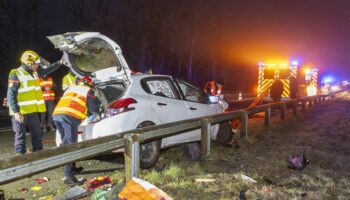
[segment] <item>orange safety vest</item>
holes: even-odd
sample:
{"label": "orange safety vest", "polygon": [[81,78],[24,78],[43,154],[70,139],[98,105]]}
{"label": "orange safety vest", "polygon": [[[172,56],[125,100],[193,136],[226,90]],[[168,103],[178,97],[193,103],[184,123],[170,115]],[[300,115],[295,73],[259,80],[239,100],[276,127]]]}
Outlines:
{"label": "orange safety vest", "polygon": [[211,82],[207,82],[205,86],[205,89],[204,89],[206,93],[211,95],[215,95],[219,96],[220,95],[222,90],[222,86],[221,85],[217,85],[215,81],[209,81]]}
{"label": "orange safety vest", "polygon": [[[43,78],[39,78],[40,82],[40,84],[42,91],[43,97],[45,101],[48,100],[55,100],[55,94],[53,90],[53,79],[51,77],[47,77],[47,78],[45,81]],[[44,89],[46,88],[51,88],[48,90]]]}
{"label": "orange safety vest", "polygon": [[69,87],[61,98],[54,110],[53,115],[59,114],[63,114],[71,116],[75,118],[80,119],[82,120],[86,118],[87,110],[87,96],[90,89],[89,87],[83,86],[71,86],[73,87]]}

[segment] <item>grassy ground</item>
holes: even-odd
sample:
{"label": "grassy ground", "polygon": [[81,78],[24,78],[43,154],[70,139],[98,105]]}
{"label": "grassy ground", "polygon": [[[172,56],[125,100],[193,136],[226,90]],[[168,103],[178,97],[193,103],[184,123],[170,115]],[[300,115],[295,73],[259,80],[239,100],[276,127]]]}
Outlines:
{"label": "grassy ground", "polygon": [[[163,190],[174,199],[239,199],[239,191],[244,191],[247,199],[350,199],[350,142],[349,138],[350,118],[350,94],[345,94],[332,102],[328,102],[310,109],[305,113],[299,112],[295,118],[289,114],[285,121],[280,121],[277,113],[272,119],[271,126],[267,128],[263,127],[263,118],[256,118],[249,121],[249,139],[237,138],[239,142],[239,148],[231,147],[223,147],[213,143],[211,155],[204,161],[196,162],[189,160],[181,148],[172,148],[162,152],[160,159],[155,168],[141,171],[141,178],[150,182]],[[61,167],[57,172],[51,171],[37,177],[48,176],[52,179],[47,185],[42,185],[47,189],[39,195],[31,192],[19,195],[25,199],[36,199],[45,195],[54,196],[65,191],[67,187],[62,187],[62,182],[57,174],[63,175]],[[103,169],[107,167],[116,166],[100,161],[83,161],[90,164],[82,165],[92,172],[89,176],[104,175],[109,175],[116,183],[121,184],[124,178],[124,171],[120,169],[106,173]],[[310,161],[309,165],[302,171],[291,170],[287,166],[287,157],[292,154],[299,154],[305,150],[306,156]],[[7,184],[5,190],[8,196],[18,197],[15,192],[18,187],[11,191],[13,184]],[[251,183],[241,179],[241,175],[245,175],[257,181],[257,183]],[[28,186],[27,180],[33,182],[33,177],[21,180],[23,186]],[[51,193],[49,188],[53,187]]]}
{"label": "grassy ground", "polygon": [[[348,94],[335,101],[323,104],[313,108],[304,114],[300,113],[297,117],[288,116],[287,120],[281,123],[276,115],[270,128],[262,127],[263,118],[251,120],[250,139],[239,139],[240,148],[228,147],[222,147],[218,145],[213,145],[212,153],[209,158],[201,162],[194,162],[188,159],[179,148],[168,150],[162,153],[161,158],[155,169],[142,171],[142,178],[154,184],[166,192],[175,199],[239,199],[239,191],[245,191],[246,199],[350,199],[350,143],[349,139],[350,117],[350,95]],[[291,170],[287,166],[287,157],[292,154],[299,154],[305,150],[306,156],[310,161],[309,165],[302,171]],[[258,183],[250,183],[241,179],[242,174],[253,178]],[[195,179],[214,179],[214,182],[200,182]],[[115,177],[122,177],[123,173],[115,173]]]}

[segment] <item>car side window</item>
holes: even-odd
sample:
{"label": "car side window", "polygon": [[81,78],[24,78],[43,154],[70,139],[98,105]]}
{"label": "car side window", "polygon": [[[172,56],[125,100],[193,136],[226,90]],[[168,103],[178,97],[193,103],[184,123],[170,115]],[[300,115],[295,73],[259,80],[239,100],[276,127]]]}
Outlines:
{"label": "car side window", "polygon": [[148,86],[150,90],[150,93],[154,95],[159,96],[171,98],[175,99],[176,98],[177,98],[173,91],[171,86],[168,80],[163,79],[165,80],[150,80],[146,81],[146,83]]}
{"label": "car side window", "polygon": [[197,88],[194,87],[187,83],[183,81],[178,81],[179,85],[182,92],[184,94],[185,100],[193,102],[202,103],[208,103],[207,96]]}

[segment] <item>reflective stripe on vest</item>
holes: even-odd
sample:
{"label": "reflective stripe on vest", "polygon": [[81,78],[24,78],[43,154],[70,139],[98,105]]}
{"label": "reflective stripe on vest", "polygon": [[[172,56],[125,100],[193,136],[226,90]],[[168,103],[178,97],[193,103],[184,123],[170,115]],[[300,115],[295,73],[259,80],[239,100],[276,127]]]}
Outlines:
{"label": "reflective stripe on vest", "polygon": [[[45,80],[41,78],[39,79],[40,81],[40,83],[43,95],[44,100],[55,100],[55,94],[53,90],[53,79],[50,77],[48,77],[47,80]],[[46,90],[46,88],[50,88],[50,90]]]}
{"label": "reflective stripe on vest", "polygon": [[78,119],[84,119],[86,118],[87,110],[87,105],[86,107],[87,100],[87,96],[90,89],[90,88],[83,86],[75,86],[67,89],[63,96],[60,100],[55,109],[53,113],[53,115],[60,114],[65,114],[74,117]]}
{"label": "reflective stripe on vest", "polygon": [[65,75],[62,82],[62,89],[65,90],[75,85],[75,77],[69,73],[70,74]]}
{"label": "reflective stripe on vest", "polygon": [[[44,102],[42,93],[38,76],[36,72],[33,72],[33,76],[30,75],[26,70],[21,67],[20,67],[15,70],[15,72],[20,82],[17,97],[18,104],[20,108],[20,113],[23,114],[28,114],[38,112],[45,112],[46,110],[45,104]],[[10,110],[10,115],[14,115],[11,109]]]}

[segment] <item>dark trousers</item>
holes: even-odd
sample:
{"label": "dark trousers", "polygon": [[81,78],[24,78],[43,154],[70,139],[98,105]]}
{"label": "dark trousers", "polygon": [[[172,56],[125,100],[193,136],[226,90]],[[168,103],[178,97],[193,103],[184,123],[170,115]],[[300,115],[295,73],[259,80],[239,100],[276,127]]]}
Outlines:
{"label": "dark trousers", "polygon": [[31,134],[31,141],[33,149],[33,151],[39,151],[43,149],[42,138],[42,132],[40,126],[40,122],[38,113],[30,113],[32,114],[27,114],[23,115],[24,117],[24,121],[23,123],[19,123],[19,122],[15,120],[14,115],[12,118],[12,122],[13,130],[15,134],[15,149],[16,153],[24,154],[26,151],[26,141],[25,143],[26,135],[26,128],[28,128]]}
{"label": "dark trousers", "polygon": [[47,111],[42,113],[41,114],[41,126],[42,128],[46,128],[48,126],[52,126],[53,124],[53,120],[52,116],[55,104],[54,100],[45,100],[45,103]]}
{"label": "dark trousers", "polygon": [[[81,121],[69,116],[65,115],[65,116],[60,115],[60,116],[54,118],[54,122],[58,130],[61,137],[62,143],[61,145],[65,145],[75,143],[77,142],[77,135],[78,127]],[[65,177],[72,177],[75,175],[74,172],[74,168],[73,164],[69,164],[64,167],[64,173]]]}

